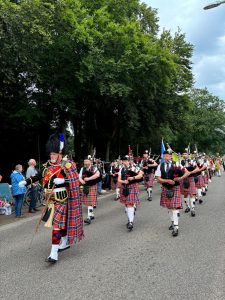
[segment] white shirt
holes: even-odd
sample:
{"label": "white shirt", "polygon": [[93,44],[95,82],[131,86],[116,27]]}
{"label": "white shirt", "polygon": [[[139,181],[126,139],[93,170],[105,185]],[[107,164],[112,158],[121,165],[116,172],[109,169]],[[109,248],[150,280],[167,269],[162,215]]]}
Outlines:
{"label": "white shirt", "polygon": [[[132,167],[129,166],[129,170],[133,171],[133,172],[137,173],[141,170],[140,169],[138,166],[134,165],[130,166]],[[121,176],[121,172],[123,168],[127,168],[124,166],[122,167],[121,167],[119,172],[118,175]]]}
{"label": "white shirt", "polygon": [[[156,171],[155,174],[156,177],[161,177],[162,173],[161,175],[161,164],[162,164],[161,162],[158,166]],[[171,168],[172,162],[170,161],[168,162],[169,166],[169,170]],[[165,173],[167,168],[167,163],[165,162],[164,168],[165,166]],[[179,164],[177,161],[175,164],[178,168]]]}
{"label": "white shirt", "polygon": [[[89,171],[91,168],[92,167],[94,172],[93,176],[98,170],[96,167],[93,167],[91,165],[91,167],[87,169]],[[82,178],[83,169],[85,168],[82,167],[79,173],[79,178]]]}

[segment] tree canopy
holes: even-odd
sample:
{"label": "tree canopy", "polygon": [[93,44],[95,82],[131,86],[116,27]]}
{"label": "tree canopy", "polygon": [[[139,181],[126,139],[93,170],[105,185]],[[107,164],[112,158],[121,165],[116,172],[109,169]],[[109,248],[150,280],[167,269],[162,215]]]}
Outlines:
{"label": "tree canopy", "polygon": [[127,145],[131,144],[134,148],[138,144],[141,151],[150,146],[158,153],[161,137],[180,149],[190,142],[198,144],[200,148],[210,151],[224,151],[224,145],[221,141],[225,115],[223,101],[212,95],[205,89],[193,89],[192,57],[193,47],[186,39],[185,34],[178,30],[174,36],[168,29],[159,34],[159,29],[157,11],[136,0],[61,0],[57,1],[31,0],[12,1],[2,0],[0,4],[0,94],[1,156],[14,163],[20,160],[26,160],[29,156],[45,158],[45,143],[50,133],[55,130],[65,131],[69,123],[75,136],[70,146],[74,153],[77,161],[96,147],[98,156],[107,160],[127,152]]}

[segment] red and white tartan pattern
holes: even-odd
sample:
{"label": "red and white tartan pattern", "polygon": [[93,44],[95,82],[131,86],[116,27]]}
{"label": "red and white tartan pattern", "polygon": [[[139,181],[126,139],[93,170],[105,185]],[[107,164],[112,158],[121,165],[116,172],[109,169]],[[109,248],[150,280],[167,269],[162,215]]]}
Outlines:
{"label": "red and white tartan pattern", "polygon": [[154,173],[149,173],[151,174],[144,174],[143,177],[144,181],[144,185],[146,188],[150,188],[151,187],[152,189],[153,185],[154,177]]}
{"label": "red and white tartan pattern", "polygon": [[139,196],[138,197],[139,193],[138,183],[134,183],[134,184],[127,185],[128,189],[129,187],[129,194],[126,198],[123,194],[123,186],[120,187],[120,203],[124,205],[131,205],[138,204],[140,203]]}
{"label": "red and white tartan pattern", "polygon": [[204,187],[205,184],[204,179],[202,175],[198,176],[198,182],[196,184],[196,188],[198,189],[202,189],[200,188]]}
{"label": "red and white tartan pattern", "polygon": [[67,231],[68,241],[70,245],[74,242],[78,242],[84,237],[83,226],[82,206],[81,205],[79,190],[79,178],[77,170],[76,165],[73,161],[68,161],[71,165],[71,167],[67,169],[65,167],[64,171],[66,175],[69,180],[69,185],[67,205],[68,205],[67,227]]}
{"label": "red and white tartan pattern", "polygon": [[89,192],[87,196],[82,192],[81,193],[81,202],[83,205],[92,206],[96,206],[97,204],[97,184],[96,184],[92,186],[88,186]]}
{"label": "red and white tartan pattern", "polygon": [[182,201],[181,196],[180,185],[176,186],[175,186],[171,189],[174,191],[174,195],[173,198],[166,198],[166,189],[163,185],[162,188],[160,203],[160,207],[161,206],[165,208],[173,209],[177,209],[181,208]]}
{"label": "red and white tartan pattern", "polygon": [[55,202],[54,205],[54,213],[53,220],[52,225],[53,223],[53,228],[67,229],[67,200],[63,203]]}
{"label": "red and white tartan pattern", "polygon": [[190,188],[186,189],[183,186],[183,181],[180,182],[180,187],[182,196],[183,195],[196,195],[197,192],[195,183],[194,178],[195,177],[188,177],[189,187]]}
{"label": "red and white tartan pattern", "polygon": [[[118,188],[118,182],[116,184],[113,179],[115,177],[111,176],[111,189],[116,190],[114,189]],[[117,179],[118,180],[118,176]]]}

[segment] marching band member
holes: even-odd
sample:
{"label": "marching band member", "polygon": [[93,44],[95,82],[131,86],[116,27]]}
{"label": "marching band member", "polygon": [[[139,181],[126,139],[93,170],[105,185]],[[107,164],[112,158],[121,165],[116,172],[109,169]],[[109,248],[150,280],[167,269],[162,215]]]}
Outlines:
{"label": "marching band member", "polygon": [[189,154],[186,152],[183,153],[183,158],[181,162],[182,167],[189,171],[190,175],[188,177],[181,181],[181,194],[184,195],[186,205],[185,213],[187,213],[191,211],[191,216],[194,217],[195,215],[195,199],[197,191],[196,192],[195,180],[194,178],[196,173],[200,170],[199,169],[195,161],[189,159]]}
{"label": "marching band member", "polygon": [[146,188],[148,196],[148,200],[151,201],[152,201],[152,194],[153,184],[156,168],[157,170],[158,164],[152,159],[150,159],[150,158],[147,151],[143,154],[143,159],[141,163],[142,169],[144,173],[144,184]]}
{"label": "marching band member", "polygon": [[125,211],[128,217],[128,221],[127,226],[130,232],[133,228],[133,226],[135,211],[135,205],[140,204],[139,197],[138,182],[142,181],[143,173],[138,167],[132,166],[131,168],[129,157],[125,156],[122,160],[123,166],[120,170],[118,176],[118,181],[121,185],[120,200],[121,204],[125,205]]}
{"label": "marching band member", "polygon": [[194,175],[196,175],[196,182],[197,194],[199,203],[200,205],[203,201],[201,197],[206,195],[205,190],[205,185],[204,178],[202,174],[202,172],[206,170],[207,168],[206,164],[204,164],[204,161],[200,158],[197,159],[198,172]]}
{"label": "marching band member", "polygon": [[161,162],[157,169],[156,174],[158,182],[162,184],[162,188],[160,204],[162,207],[167,208],[172,223],[168,230],[172,230],[172,236],[178,236],[179,209],[181,208],[182,201],[181,196],[180,185],[180,181],[188,177],[190,173],[186,169],[181,171],[181,167],[172,162],[172,154],[168,151],[164,151],[163,156],[165,162]]}
{"label": "marching band member", "polygon": [[76,165],[73,161],[61,159],[65,151],[64,135],[57,133],[51,136],[46,146],[47,151],[50,155],[50,160],[43,165],[43,172],[26,179],[25,181],[20,182],[20,186],[29,185],[41,179],[44,186],[47,203],[44,216],[42,216],[42,220],[46,222],[44,226],[52,228],[52,246],[50,254],[46,260],[48,263],[56,263],[58,260],[58,252],[68,249],[74,242],[80,241],[83,237],[83,227],[82,208],[80,203],[79,188],[79,180]]}
{"label": "marching band member", "polygon": [[91,158],[92,157],[88,156],[84,158],[84,167],[81,168],[79,175],[79,180],[81,184],[81,202],[82,204],[87,206],[88,208],[88,215],[84,222],[89,225],[94,218],[94,207],[96,207],[97,203],[97,184],[100,178],[100,173],[97,167],[93,166],[92,163]]}
{"label": "marching band member", "polygon": [[116,190],[116,196],[115,201],[119,200],[120,198],[120,189],[118,181],[118,175],[121,167],[120,166],[117,160],[115,161],[111,164],[110,172],[111,182],[111,189]]}
{"label": "marching band member", "polygon": [[206,166],[206,168],[204,172],[203,170],[204,180],[204,186],[205,192],[206,194],[208,190],[209,178],[209,161],[205,156],[203,159],[204,163]]}

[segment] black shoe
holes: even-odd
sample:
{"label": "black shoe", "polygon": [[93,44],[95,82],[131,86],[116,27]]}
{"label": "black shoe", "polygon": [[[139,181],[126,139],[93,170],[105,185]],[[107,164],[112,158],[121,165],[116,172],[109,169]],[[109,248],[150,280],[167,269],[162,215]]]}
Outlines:
{"label": "black shoe", "polygon": [[93,207],[95,210],[97,206],[95,205]]}
{"label": "black shoe", "polygon": [[199,201],[198,200],[198,198],[195,198],[195,202]]}
{"label": "black shoe", "polygon": [[174,225],[172,223],[168,229],[171,230],[175,229],[174,228]]}
{"label": "black shoe", "polygon": [[131,231],[132,231],[133,227],[133,223],[131,222],[130,221],[127,225],[128,230]]}
{"label": "black shoe", "polygon": [[29,209],[29,213],[35,213],[35,210],[33,209]]}
{"label": "black shoe", "polygon": [[118,201],[120,198],[121,197],[116,197],[115,196],[114,201]]}
{"label": "black shoe", "polygon": [[202,196],[206,196],[206,192],[202,192]]}
{"label": "black shoe", "polygon": [[199,199],[199,204],[202,204],[203,202],[203,200],[201,199]]}
{"label": "black shoe", "polygon": [[149,198],[148,196],[148,201],[152,201],[152,196],[150,196]]}
{"label": "black shoe", "polygon": [[205,188],[206,193],[208,190],[208,188]]}
{"label": "black shoe", "polygon": [[90,219],[93,220],[96,218],[93,216],[91,216]]}
{"label": "black shoe", "polygon": [[91,218],[87,218],[84,220],[84,224],[85,223],[89,225],[91,224]]}
{"label": "black shoe", "polygon": [[49,258],[45,259],[45,261],[50,263],[53,264],[54,264],[58,261],[54,259],[51,258],[51,257],[47,257]]}
{"label": "black shoe", "polygon": [[33,209],[35,212],[40,211],[39,209],[35,208]]}
{"label": "black shoe", "polygon": [[58,252],[62,252],[70,248],[70,245],[66,246],[66,247],[62,249],[58,249]]}
{"label": "black shoe", "polygon": [[186,213],[190,212],[190,208],[188,206],[185,210],[185,214]]}
{"label": "black shoe", "polygon": [[172,235],[173,237],[178,236],[178,228],[174,227],[173,232],[172,230]]}
{"label": "black shoe", "polygon": [[193,209],[191,212],[191,216],[194,217],[195,217],[195,211]]}

